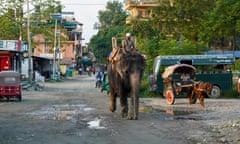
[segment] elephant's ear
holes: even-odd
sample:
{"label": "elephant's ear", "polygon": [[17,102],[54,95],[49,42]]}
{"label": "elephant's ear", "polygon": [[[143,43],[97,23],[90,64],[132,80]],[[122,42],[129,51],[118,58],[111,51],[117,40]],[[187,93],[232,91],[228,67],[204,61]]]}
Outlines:
{"label": "elephant's ear", "polygon": [[120,68],[122,72],[126,72],[128,68],[127,65],[127,60],[125,56],[123,55],[122,54],[120,61],[119,62]]}
{"label": "elephant's ear", "polygon": [[124,77],[124,70],[121,68],[123,68],[121,62],[121,60],[120,60],[116,61],[116,62],[112,64],[112,66],[114,70],[121,78],[122,80]]}

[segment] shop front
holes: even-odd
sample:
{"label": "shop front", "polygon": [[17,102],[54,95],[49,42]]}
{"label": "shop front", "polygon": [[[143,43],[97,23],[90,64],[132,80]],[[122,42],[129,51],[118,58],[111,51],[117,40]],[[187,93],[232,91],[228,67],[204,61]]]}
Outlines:
{"label": "shop front", "polygon": [[21,51],[21,42],[17,40],[0,40],[0,71],[10,71],[8,70],[15,71],[21,73],[21,64],[23,55]]}

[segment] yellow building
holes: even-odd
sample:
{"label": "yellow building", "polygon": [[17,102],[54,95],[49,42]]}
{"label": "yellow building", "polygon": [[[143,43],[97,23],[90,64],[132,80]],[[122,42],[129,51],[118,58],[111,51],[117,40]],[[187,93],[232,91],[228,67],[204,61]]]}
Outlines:
{"label": "yellow building", "polygon": [[153,8],[159,5],[158,0],[126,0],[125,5],[125,9],[129,11],[130,11],[130,15],[126,20],[126,24],[130,24],[132,20],[136,19],[147,20],[147,18],[151,17]]}
{"label": "yellow building", "polygon": [[[126,20],[126,24],[130,24],[132,20],[137,19],[143,20],[147,20],[147,18],[151,17],[153,13],[153,9],[158,6],[159,6],[160,3],[159,0],[126,0],[125,5],[125,9],[129,11],[130,11],[130,15]],[[169,4],[172,6],[174,1],[175,0],[169,0]]]}

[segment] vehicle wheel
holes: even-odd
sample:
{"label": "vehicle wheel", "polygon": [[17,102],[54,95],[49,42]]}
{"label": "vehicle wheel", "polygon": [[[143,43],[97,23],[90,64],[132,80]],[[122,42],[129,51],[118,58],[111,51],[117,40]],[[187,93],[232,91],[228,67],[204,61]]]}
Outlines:
{"label": "vehicle wheel", "polygon": [[22,96],[21,95],[17,98],[19,102],[22,101]]}
{"label": "vehicle wheel", "polygon": [[221,94],[221,90],[218,86],[214,85],[212,91],[211,90],[211,95],[208,96],[211,98],[218,98]]}
{"label": "vehicle wheel", "polygon": [[166,99],[167,103],[171,105],[174,104],[175,100],[175,96],[173,91],[171,90],[167,90],[166,93]]}

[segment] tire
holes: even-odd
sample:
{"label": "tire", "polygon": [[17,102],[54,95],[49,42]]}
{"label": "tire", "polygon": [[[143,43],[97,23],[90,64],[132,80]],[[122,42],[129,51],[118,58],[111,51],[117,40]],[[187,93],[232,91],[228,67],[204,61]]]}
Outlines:
{"label": "tire", "polygon": [[166,93],[166,100],[167,104],[172,105],[175,103],[175,95],[173,91],[174,90],[167,90]]}
{"label": "tire", "polygon": [[20,103],[22,101],[22,97],[21,94],[18,98],[17,96],[17,99]]}
{"label": "tire", "polygon": [[215,85],[214,84],[212,91],[211,90],[211,95],[209,95],[209,98],[216,98],[220,97],[221,93],[221,91],[220,87],[219,87]]}

